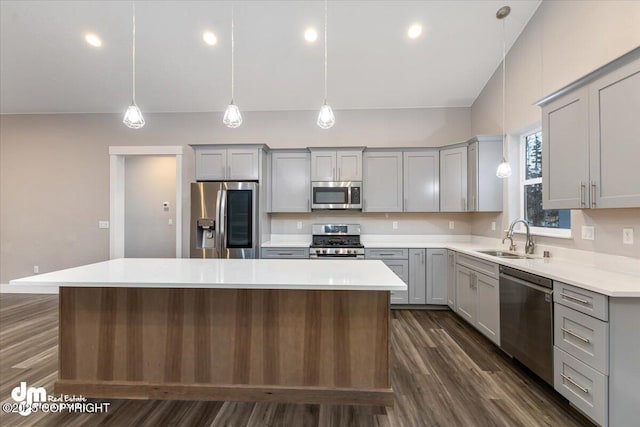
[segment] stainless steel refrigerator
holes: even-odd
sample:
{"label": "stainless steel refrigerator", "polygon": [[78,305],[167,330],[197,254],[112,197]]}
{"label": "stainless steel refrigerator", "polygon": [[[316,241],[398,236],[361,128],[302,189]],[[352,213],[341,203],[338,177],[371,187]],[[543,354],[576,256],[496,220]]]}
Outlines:
{"label": "stainless steel refrigerator", "polygon": [[258,214],[258,182],[198,182],[191,184],[191,243],[190,258],[243,258],[247,259],[258,258],[259,245]]}

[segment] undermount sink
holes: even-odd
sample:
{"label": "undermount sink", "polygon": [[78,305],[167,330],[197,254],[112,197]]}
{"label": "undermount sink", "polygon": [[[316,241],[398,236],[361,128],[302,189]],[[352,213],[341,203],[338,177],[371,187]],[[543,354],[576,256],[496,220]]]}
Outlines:
{"label": "undermount sink", "polygon": [[523,254],[512,252],[497,250],[481,250],[476,252],[484,254],[501,258],[520,259],[524,259],[531,258],[530,256]]}

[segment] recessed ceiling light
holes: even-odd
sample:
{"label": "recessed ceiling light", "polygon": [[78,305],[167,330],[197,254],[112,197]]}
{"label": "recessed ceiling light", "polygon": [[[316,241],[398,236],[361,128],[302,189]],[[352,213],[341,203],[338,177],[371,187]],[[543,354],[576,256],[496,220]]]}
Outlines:
{"label": "recessed ceiling light", "polygon": [[316,41],[318,37],[318,34],[315,28],[307,28],[304,34],[304,37],[307,42],[312,43]]}
{"label": "recessed ceiling light", "polygon": [[421,35],[422,31],[422,26],[419,24],[412,24],[408,29],[407,34],[409,38],[414,39],[418,38]]}
{"label": "recessed ceiling light", "polygon": [[102,40],[96,35],[92,33],[88,33],[85,35],[85,39],[87,43],[94,47],[101,47],[102,45]]}
{"label": "recessed ceiling light", "polygon": [[209,31],[205,31],[202,36],[205,43],[211,46],[216,45],[217,43],[217,38],[215,34],[213,32]]}

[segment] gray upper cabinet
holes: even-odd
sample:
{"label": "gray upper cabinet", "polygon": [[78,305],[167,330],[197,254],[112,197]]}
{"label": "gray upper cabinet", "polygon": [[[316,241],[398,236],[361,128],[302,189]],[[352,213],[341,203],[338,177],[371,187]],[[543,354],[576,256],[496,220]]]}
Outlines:
{"label": "gray upper cabinet", "polygon": [[262,155],[263,148],[258,146],[246,147],[210,146],[193,146],[195,154],[196,181],[248,180],[255,181],[260,180],[260,164],[262,160]]}
{"label": "gray upper cabinet", "polygon": [[468,211],[503,211],[503,181],[496,176],[496,169],[502,157],[502,136],[477,136],[469,141],[468,152]]}
{"label": "gray upper cabinet", "polygon": [[271,155],[271,212],[310,212],[310,154],[308,150],[302,150],[300,151],[274,151]]}
{"label": "gray upper cabinet", "polygon": [[451,148],[440,150],[440,211],[447,212],[455,212],[466,211],[467,207],[467,163],[468,155],[466,146]]}
{"label": "gray upper cabinet", "polygon": [[640,108],[640,47],[538,102],[542,109],[543,145],[543,207],[547,209],[640,207],[640,170],[637,166],[637,160],[640,156],[640,123],[638,112]]}
{"label": "gray upper cabinet", "polygon": [[402,194],[403,184],[403,157],[402,152],[388,151],[365,151],[363,164],[364,172],[364,184],[363,211],[368,212],[403,212]]}
{"label": "gray upper cabinet", "polygon": [[341,150],[311,149],[311,181],[362,181],[363,172],[362,171],[362,149]]}
{"label": "gray upper cabinet", "polygon": [[439,211],[439,154],[438,150],[423,150],[421,151],[405,151],[403,162],[404,178],[403,182],[404,192],[404,212],[435,212]]}
{"label": "gray upper cabinet", "polygon": [[446,249],[427,249],[427,267],[426,265],[427,281],[426,286],[427,294],[426,303],[434,305],[447,305],[448,283],[448,258]]}
{"label": "gray upper cabinet", "polygon": [[587,208],[589,177],[589,143],[588,120],[588,91],[586,87],[562,97],[547,105],[542,109],[543,191],[543,209]]}
{"label": "gray upper cabinet", "polygon": [[590,142],[590,152],[591,156],[590,173],[592,184],[592,207],[607,208],[640,207],[640,168],[637,163],[640,158],[640,59],[629,64],[593,82],[589,87],[591,137]]}

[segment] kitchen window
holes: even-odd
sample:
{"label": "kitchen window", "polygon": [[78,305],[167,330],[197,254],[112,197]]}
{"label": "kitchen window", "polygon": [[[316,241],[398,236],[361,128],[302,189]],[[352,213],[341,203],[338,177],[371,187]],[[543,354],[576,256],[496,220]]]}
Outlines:
{"label": "kitchen window", "polygon": [[560,209],[544,210],[542,204],[542,131],[538,129],[532,132],[521,136],[521,169],[520,202],[521,215],[530,225],[532,234],[554,237],[571,238],[571,215],[569,209]]}

